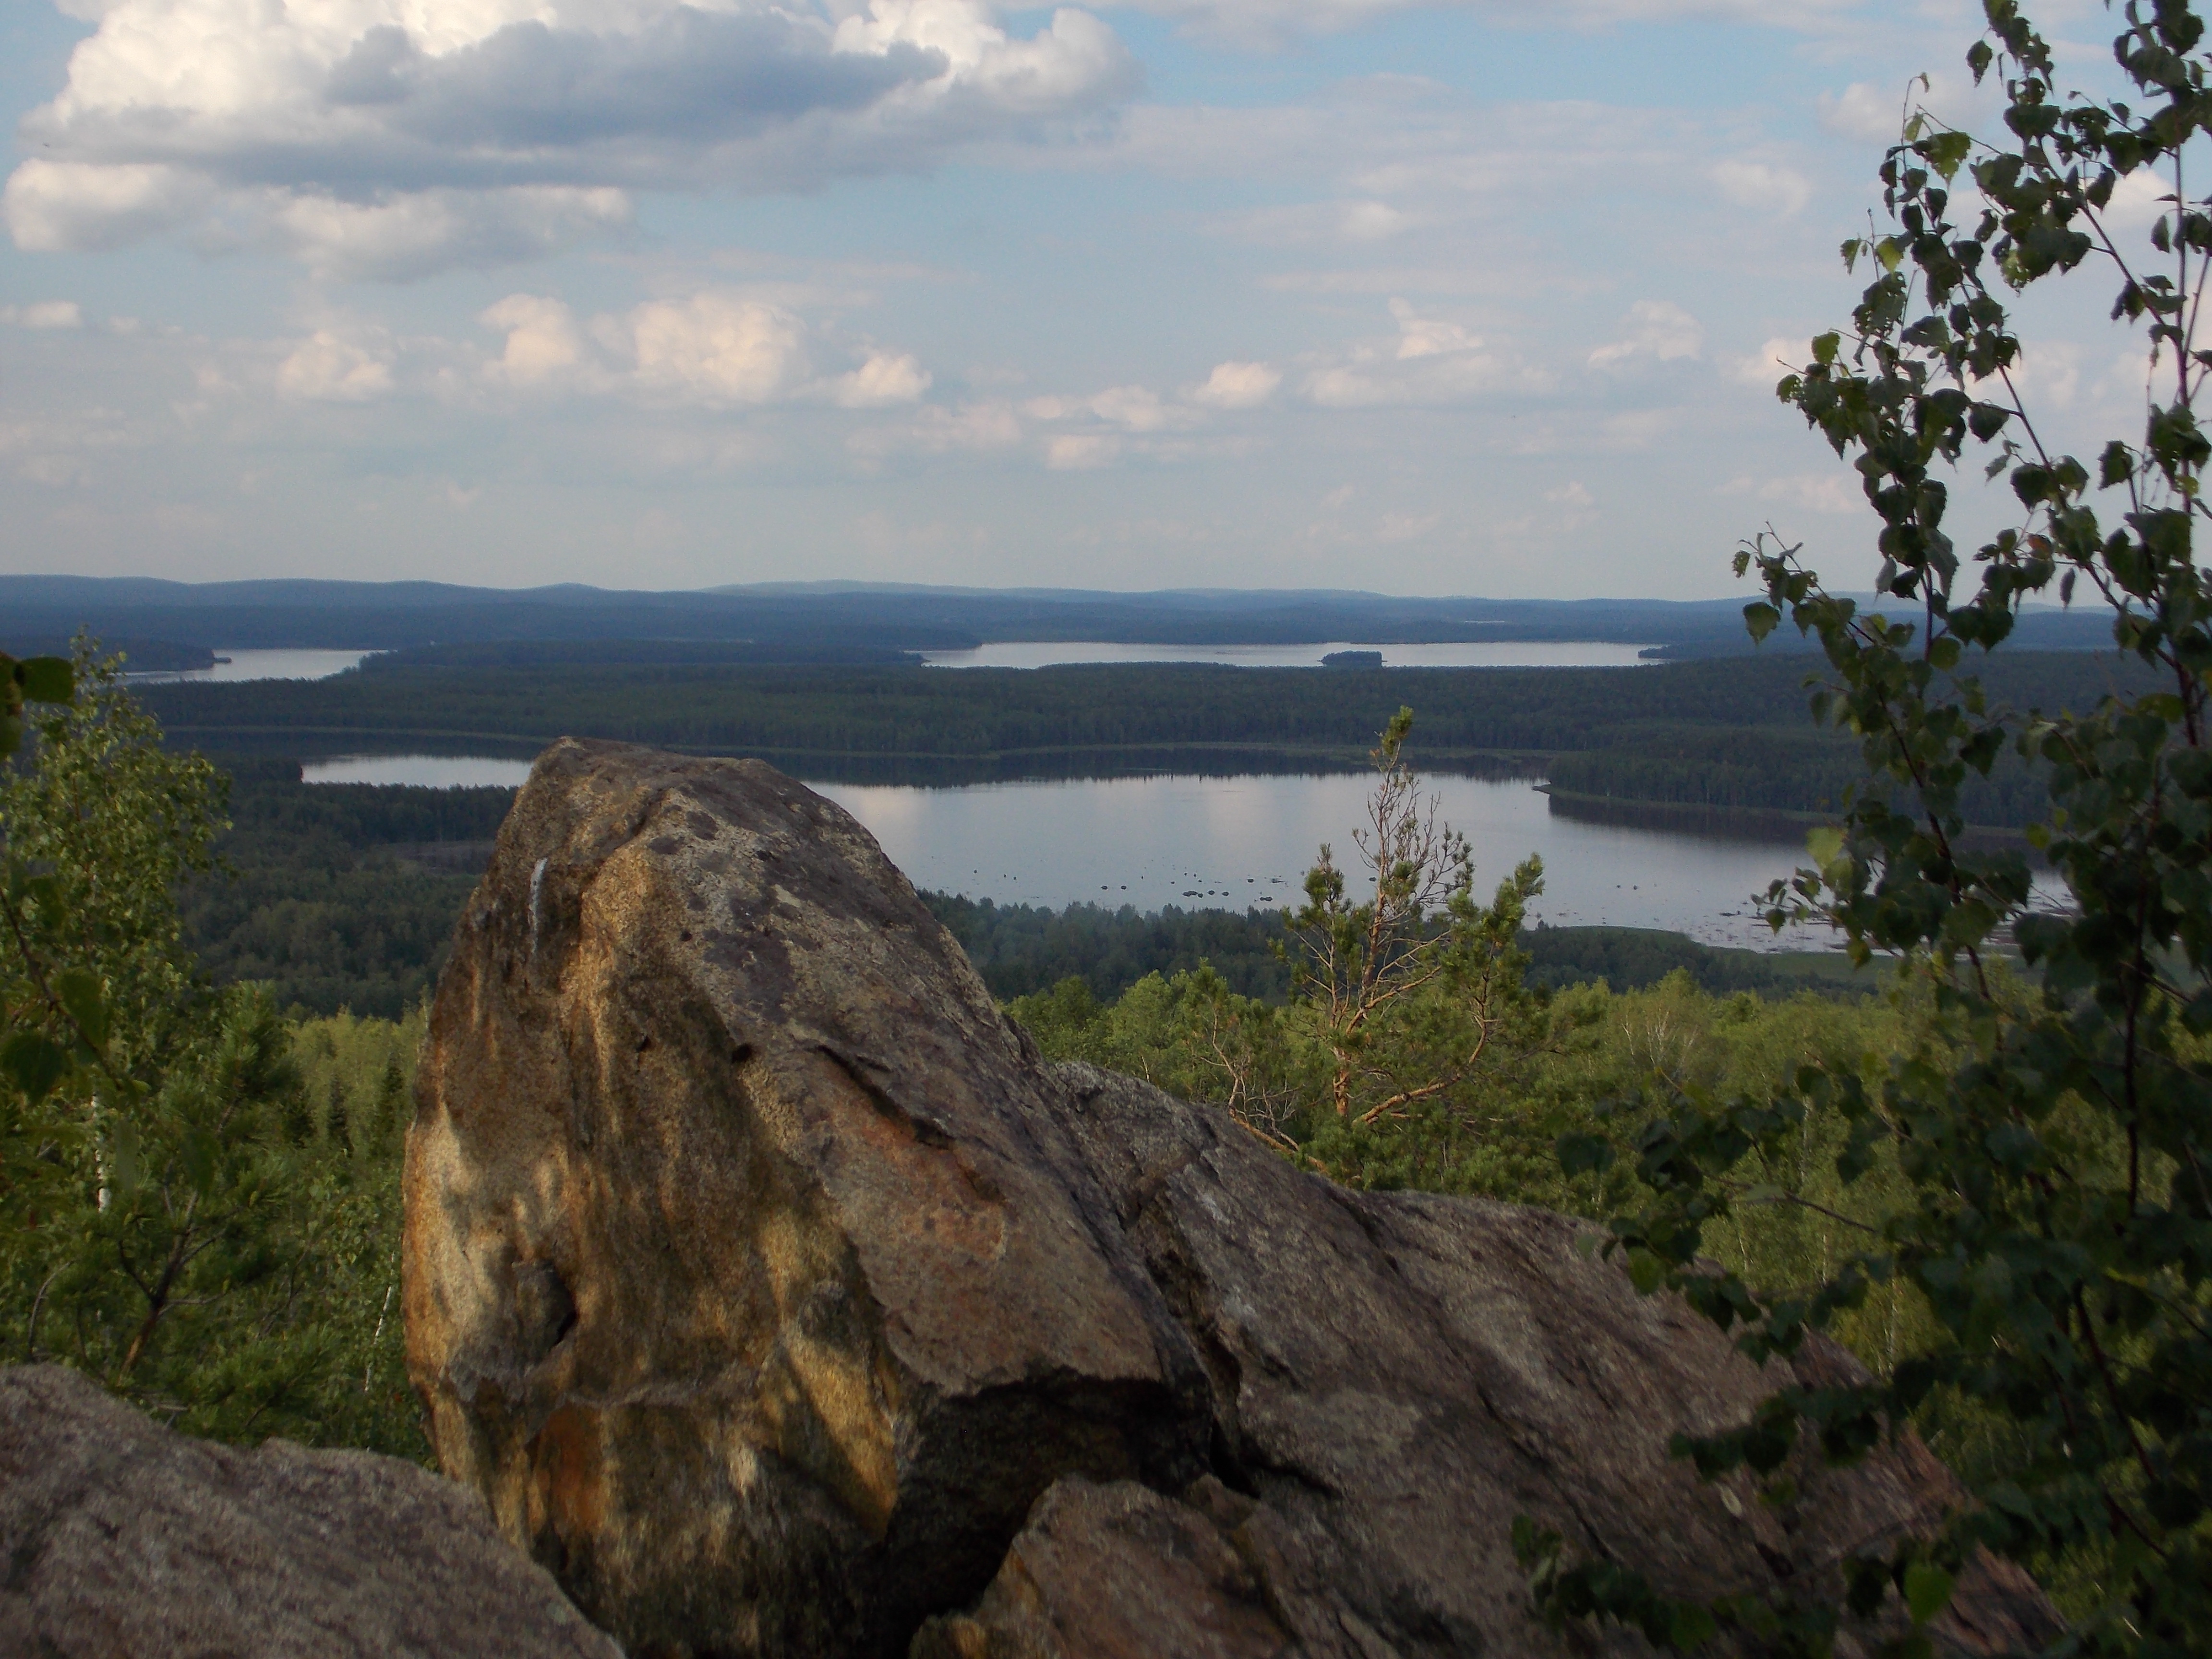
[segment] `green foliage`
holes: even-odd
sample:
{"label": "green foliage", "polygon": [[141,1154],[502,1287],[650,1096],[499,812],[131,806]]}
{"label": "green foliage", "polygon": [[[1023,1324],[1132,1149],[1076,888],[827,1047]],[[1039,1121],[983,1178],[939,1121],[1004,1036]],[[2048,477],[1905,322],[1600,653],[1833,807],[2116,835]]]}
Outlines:
{"label": "green foliage", "polygon": [[1155,913],[1077,903],[1060,910],[926,892],[923,900],[957,940],[995,995],[1006,1000],[1054,988],[1069,977],[1080,978],[1095,999],[1115,999],[1148,974],[1176,975],[1210,964],[1239,994],[1279,1002],[1288,991],[1291,975],[1274,948],[1282,937],[1282,915],[1257,907],[1243,912],[1168,906]]}
{"label": "green foliage", "polygon": [[70,659],[53,656],[35,656],[21,659],[0,653],[0,757],[15,755],[21,744],[27,703],[66,704],[73,700],[75,670]]}
{"label": "green foliage", "polygon": [[1867,994],[1867,981],[1840,953],[1821,951],[1768,952],[1704,945],[1680,933],[1665,930],[1607,927],[1552,927],[1540,924],[1522,933],[1519,945],[1529,961],[1525,977],[1533,985],[1553,989],[1602,981],[1618,991],[1655,985],[1679,970],[1705,991],[1720,994],[1749,991],[1767,997],[1785,997],[1802,990],[1853,1000]]}
{"label": "green foliage", "polygon": [[[1521,1057],[1511,1087],[1486,1093],[1474,1109],[1412,1120],[1359,1139],[1346,1136],[1330,1104],[1328,1067],[1310,1010],[1256,1003],[1204,970],[1146,977],[1112,1002],[1101,1001],[1079,978],[1008,1005],[1050,1058],[1081,1060],[1139,1076],[1183,1097],[1231,1106],[1303,1161],[1367,1185],[1480,1194],[1596,1216],[1638,1190],[1632,1170],[1613,1163],[1603,1176],[1562,1171],[1555,1149],[1563,1134],[1596,1137],[1625,1120],[1600,1109],[1672,1079],[1726,1093],[1768,1091],[1808,1063],[1856,1066],[1877,1078],[1884,1054],[1911,1042],[1923,1012],[1871,997],[1714,995],[1679,969],[1651,986],[1624,992],[1583,983],[1549,998],[1544,1044]],[[1819,1151],[1842,1133],[1836,1121],[1820,1120],[1811,1138],[1738,1172],[1742,1187],[1774,1188],[1775,1196],[1747,1206],[1708,1241],[1708,1250],[1764,1285],[1813,1283],[1874,1211],[1838,1222],[1781,1194],[1845,1211],[1886,1188],[1881,1181],[1844,1190]],[[1871,1364],[1882,1368],[1918,1335],[1909,1305],[1875,1298],[1866,1318],[1844,1327],[1843,1336]],[[1332,1144],[1357,1153],[1340,1165],[1323,1155]]]}
{"label": "green foliage", "polygon": [[1306,881],[1306,903],[1285,921],[1276,947],[1292,977],[1292,996],[1280,1006],[1239,994],[1212,966],[1141,979],[1109,1007],[1078,977],[1012,1004],[1048,1053],[1127,1071],[1185,1097],[1218,1102],[1261,1140],[1342,1180],[1365,1186],[1452,1185],[1452,1170],[1484,1141],[1480,1126],[1550,1034],[1543,1000],[1524,988],[1519,938],[1526,900],[1540,888],[1540,866],[1531,859],[1501,885],[1491,906],[1476,904],[1468,842],[1440,821],[1403,754],[1413,716],[1402,708],[1386,726],[1372,757],[1376,775],[1366,824],[1355,833],[1364,896],[1355,898],[1327,846]]}
{"label": "green foliage", "polygon": [[248,763],[234,766],[230,828],[216,844],[222,866],[187,882],[179,896],[187,937],[203,964],[218,981],[261,982],[280,1005],[328,1014],[343,1008],[395,1019],[426,994],[444,959],[454,924],[513,798],[513,791],[301,784],[295,763]]}
{"label": "green foliage", "polygon": [[[394,1020],[426,993],[443,963],[453,926],[514,793],[506,789],[302,784],[295,763],[231,762],[230,827],[216,840],[216,867],[188,878],[179,893],[185,942],[216,982],[258,981],[278,1005],[328,1015],[343,1009]],[[1079,903],[1058,910],[930,893],[922,896],[1000,999],[1028,996],[1078,975],[1100,1000],[1111,1000],[1151,972],[1170,976],[1209,963],[1238,994],[1278,1003],[1289,995],[1291,970],[1273,947],[1283,940],[1284,915],[1255,908],[1241,912],[1168,906],[1155,914]],[[1603,978],[1618,988],[1653,983],[1680,966],[1709,989],[1777,992],[1833,984],[1838,963],[1701,946],[1676,933],[1622,927],[1536,928],[1522,933],[1529,982],[1556,987]]]}
{"label": "green foliage", "polygon": [[0,1351],[12,1359],[62,1359],[191,1431],[240,1439],[274,1433],[412,1452],[422,1445],[411,1405],[380,1386],[368,1299],[391,1283],[397,1199],[389,1173],[374,1183],[293,1133],[301,1085],[289,1030],[260,993],[206,984],[184,946],[172,890],[190,872],[207,870],[220,820],[223,780],[202,759],[165,752],[158,729],[87,649],[76,663],[75,702],[37,722],[35,749],[0,782],[6,916],[1,943],[10,1046],[33,1038],[67,1052],[67,1063],[28,1079],[14,1067],[0,1093]]}
{"label": "green foliage", "polygon": [[[1866,793],[1867,778],[1857,745],[1844,737],[1796,730],[1650,725],[1612,730],[1604,747],[1559,754],[1547,769],[1553,794],[1692,806],[1723,811],[1781,811],[1833,817],[1853,792]],[[2047,805],[2047,791],[2027,767],[2008,754],[2000,757],[1990,774],[1962,779],[1960,807],[1965,823],[2017,830],[2036,820]],[[2071,687],[2033,688],[2029,694],[2057,709],[2065,690],[2085,690],[2078,678]]]}
{"label": "green foliage", "polygon": [[[1850,329],[1826,335],[1778,390],[1856,468],[1883,525],[1877,609],[1829,593],[1792,549],[1765,536],[1745,549],[1768,595],[1746,611],[1754,634],[1789,620],[1819,641],[1831,673],[1811,707],[1857,740],[1865,776],[1796,880],[1771,895],[1774,913],[1829,916],[1860,957],[1896,952],[1927,1005],[1925,1025],[1875,1075],[1816,1060],[1775,1088],[1730,1095],[1692,1080],[1660,1091],[1614,1138],[1563,1145],[1563,1156],[1593,1171],[1632,1158],[1642,1200],[1610,1218],[1611,1243],[1643,1289],[1674,1288],[1760,1359],[1843,1326],[1882,1294],[1903,1297],[1923,1326],[1909,1352],[1863,1386],[1778,1391],[1744,1426],[1676,1444],[1708,1476],[1741,1468],[1774,1481],[1801,1441],[1845,1463],[1918,1414],[1983,1454],[1957,1457],[1972,1498],[1933,1534],[1847,1561],[1838,1595],[1813,1585],[1765,1607],[1678,1611],[1602,1562],[1566,1565],[1551,1540],[1522,1532],[1540,1601],[1558,1617],[1612,1616],[1684,1650],[1730,1620],[1779,1620],[1784,1651],[1825,1652],[1837,1618],[1893,1600],[1912,1626],[1895,1650],[1920,1653],[1969,1553],[1982,1547],[2049,1573],[2075,1619],[2063,1652],[2171,1656],[2212,1649],[2212,1080],[2206,1069],[2212,945],[2212,603],[2192,554],[2208,445],[2195,410],[2212,356],[2194,344],[2212,214],[2186,193],[2181,159],[2209,115],[2203,21],[2185,0],[2130,7],[2113,52],[2141,106],[2063,92],[2049,45],[2010,0],[1987,0],[1989,33],[1968,58],[1975,76],[2002,75],[2009,138],[1989,146],[1917,113],[1882,167],[1891,232],[1844,244],[1874,271]],[[2010,376],[2021,352],[2005,294],[2088,268],[2113,273],[2112,317],[2141,327],[2154,375],[2140,438],[2108,442],[2093,465],[2050,449]],[[1856,1213],[1855,1243],[1809,1279],[1777,1289],[1698,1261],[1749,1200],[1740,1172],[1810,1139]],[[2015,712],[1990,684],[2021,599],[2051,588],[2102,602],[2137,678],[2094,706],[2045,716]],[[2064,909],[2037,909],[2020,854],[1975,852],[1962,836],[1973,790],[2009,765],[2044,792],[2029,833],[2068,890]],[[1972,583],[1945,527],[1951,471],[1974,450],[2009,488],[2021,516],[1977,551]],[[2121,179],[2147,170],[2166,191],[2146,249],[2122,246],[2104,212]],[[2004,972],[1995,949],[2008,932],[2036,976],[2024,984]]]}
{"label": "green foliage", "polygon": [[1100,1004],[1083,979],[1070,977],[1051,991],[1017,999],[1008,1007],[1014,1018],[1029,1026],[1048,1057],[1082,1060],[1136,1076],[1182,1097],[1219,1103],[1261,1138],[1281,1149],[1292,1149],[1303,1108],[1315,1087],[1310,1050],[1298,1042],[1293,1013],[1281,1007],[1238,994],[1209,965],[1166,976],[1152,972],[1109,1005]]}
{"label": "green foliage", "polygon": [[1377,775],[1366,824],[1353,833],[1368,896],[1354,903],[1328,844],[1305,879],[1306,902],[1288,919],[1295,986],[1328,1074],[1329,1104],[1346,1142],[1337,1160],[1358,1154],[1358,1132],[1464,1109],[1470,1097],[1509,1082],[1515,1062],[1543,1041],[1540,1005],[1522,983],[1527,959],[1517,945],[1527,903],[1542,890],[1541,862],[1532,856],[1500,884],[1490,906],[1475,903],[1471,854],[1466,839],[1439,820],[1403,753],[1414,715],[1401,707],[1385,726],[1371,758]]}
{"label": "green foliage", "polygon": [[[528,755],[563,733],[641,742],[704,753],[757,755],[811,779],[938,783],[1173,769],[1213,773],[1356,768],[1395,708],[1410,700],[1420,708],[1425,763],[1535,770],[1551,756],[1595,750],[1626,757],[1656,728],[1806,735],[1809,729],[1797,695],[1810,653],[1620,668],[1270,670],[1170,664],[1087,665],[1024,671],[793,667],[772,669],[630,665],[410,666],[403,663],[315,682],[206,684],[149,687],[143,695],[173,735],[215,751],[301,754],[362,748]],[[2088,707],[2115,681],[2115,659],[2101,653],[2050,652],[1991,667],[1993,694],[2036,697],[2050,707]]]}

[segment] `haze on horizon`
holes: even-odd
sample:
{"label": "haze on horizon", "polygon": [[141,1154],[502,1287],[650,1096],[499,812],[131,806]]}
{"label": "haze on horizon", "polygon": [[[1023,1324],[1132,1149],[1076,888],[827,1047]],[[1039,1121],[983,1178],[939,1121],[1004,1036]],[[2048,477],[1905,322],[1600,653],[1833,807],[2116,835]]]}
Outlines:
{"label": "haze on horizon", "polygon": [[[1980,19],[1972,0],[1099,0],[1056,10],[945,0],[25,0],[0,21],[0,83],[17,129],[0,216],[0,571],[219,580],[289,576],[665,589],[823,580],[1098,589],[1304,588],[1553,599],[1723,596],[1736,541],[1772,520],[1842,586],[1867,585],[1873,526],[1850,475],[1771,395],[1781,367],[1856,297],[1834,251],[1863,224],[1910,77],[1929,71],[1934,106],[1970,127],[1990,114],[1959,67]],[[2035,336],[2026,379],[2061,431],[2133,424],[2143,364],[2096,311]],[[2114,24],[2094,0],[2033,7],[2093,83]]]}

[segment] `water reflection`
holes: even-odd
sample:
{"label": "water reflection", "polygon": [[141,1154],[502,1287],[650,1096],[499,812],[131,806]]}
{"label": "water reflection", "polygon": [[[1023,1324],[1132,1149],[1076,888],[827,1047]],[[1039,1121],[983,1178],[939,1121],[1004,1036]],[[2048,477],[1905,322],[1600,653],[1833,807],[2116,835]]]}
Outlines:
{"label": "water reflection", "polygon": [[1061,665],[1165,662],[1201,663],[1252,667],[1320,667],[1324,655],[1349,650],[1381,651],[1384,667],[1630,667],[1645,665],[1638,645],[1583,641],[1489,641],[1364,645],[1345,641],[1284,645],[1180,645],[1078,641],[1000,641],[966,650],[921,652],[927,666],[1030,669]]}
{"label": "water reflection", "polygon": [[464,757],[410,754],[378,756],[346,756],[302,763],[302,781],[311,784],[358,784],[434,787],[519,787],[528,780],[532,761],[479,756]]}
{"label": "water reflection", "polygon": [[233,649],[218,647],[216,662],[210,668],[128,674],[127,678],[133,684],[231,683],[266,680],[313,680],[326,678],[356,667],[374,652],[361,650],[287,649]]}
{"label": "water reflection", "polygon": [[[1231,908],[1294,905],[1321,843],[1331,843],[1341,865],[1355,858],[1352,832],[1364,822],[1369,775],[1218,776],[1178,775],[985,783],[940,787],[815,781],[811,786],[853,812],[916,885],[1006,902]],[[1545,859],[1547,888],[1534,915],[1554,926],[1599,924],[1676,929],[1709,944],[1818,949],[1826,934],[1769,933],[1748,898],[1800,862],[1798,836],[1759,839],[1580,821],[1556,813],[1528,779],[1431,778],[1443,817],[1469,837],[1484,894],[1532,851]],[[422,755],[347,757],[307,763],[302,775],[310,782],[515,787],[526,779],[530,763],[518,759]]]}
{"label": "water reflection", "polygon": [[[1351,832],[1363,822],[1370,780],[1359,775],[1221,778],[1181,776],[990,784],[945,789],[822,783],[812,786],[859,817],[917,886],[1055,908],[1079,901],[1140,908],[1294,905],[1320,843],[1331,842],[1340,865],[1355,857]],[[1796,844],[1586,823],[1556,815],[1528,781],[1444,777],[1430,780],[1444,817],[1469,837],[1485,894],[1532,851],[1545,859],[1547,888],[1534,915],[1554,926],[1609,925],[1675,929],[1708,944],[1794,949],[1820,948],[1826,934],[1796,930],[1773,936],[1748,898],[1801,861]]]}

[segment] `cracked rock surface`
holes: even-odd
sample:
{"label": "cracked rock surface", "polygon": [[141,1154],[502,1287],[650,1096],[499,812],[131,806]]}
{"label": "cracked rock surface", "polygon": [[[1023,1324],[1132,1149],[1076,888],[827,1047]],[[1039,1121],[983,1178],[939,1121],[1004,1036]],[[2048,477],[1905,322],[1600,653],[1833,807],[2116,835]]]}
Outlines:
{"label": "cracked rock surface", "polygon": [[252,1452],[170,1432],[71,1370],[40,1364],[0,1370],[0,1654],[54,1659],[114,1659],[118,1656],[252,1656],[253,1659],[622,1659],[615,1643],[584,1622],[547,1574],[503,1541],[475,1496],[410,1462],[359,1451],[311,1450],[274,1439]]}
{"label": "cracked rock surface", "polygon": [[[1664,1591],[1702,1596],[1823,1578],[1840,1553],[1926,1522],[1953,1493],[1940,1465],[1909,1439],[1846,1473],[1808,1472],[1800,1503],[1776,1510],[1744,1487],[1703,1486],[1665,1451],[1670,1432],[1731,1425],[1776,1386],[1679,1302],[1638,1298],[1618,1270],[1577,1250],[1575,1223],[1539,1211],[1462,1200],[1352,1193],[1292,1170],[1221,1115],[1103,1071],[1045,1065],[863,829],[767,765],[565,740],[540,757],[462,921],[433,1012],[408,1147],[405,1298],[410,1362],[441,1458],[594,1619],[638,1655],[1399,1656],[1643,1650],[1640,1638],[1551,1632],[1534,1620],[1508,1533],[1520,1513],[1652,1577]],[[1964,1582],[1945,1637],[1955,1649],[1992,1652],[2050,1619],[2027,1581],[1983,1563]],[[1850,1361],[1826,1349],[1797,1362],[1805,1380]]]}

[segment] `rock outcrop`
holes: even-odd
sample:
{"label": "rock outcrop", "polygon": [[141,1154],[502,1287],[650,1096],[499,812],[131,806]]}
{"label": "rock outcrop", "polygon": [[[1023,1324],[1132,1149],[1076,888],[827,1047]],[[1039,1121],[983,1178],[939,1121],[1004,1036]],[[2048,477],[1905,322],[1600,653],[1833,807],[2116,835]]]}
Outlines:
{"label": "rock outcrop", "polygon": [[64,1367],[0,1369],[0,1653],[57,1659],[115,1659],[116,1656],[252,1656],[256,1658],[622,1659],[618,1647],[579,1617],[549,1576],[500,1538],[477,1497],[409,1462],[362,1452],[310,1450],[274,1440],[251,1452],[173,1434]]}
{"label": "rock outcrop", "polygon": [[[1709,1324],[1578,1252],[1569,1221],[1507,1205],[1351,1193],[1291,1170],[1223,1116],[1106,1073],[1044,1065],[872,839],[841,811],[759,763],[689,760],[617,745],[562,742],[541,757],[462,922],[433,1013],[407,1154],[409,1358],[445,1468],[485,1495],[502,1527],[635,1654],[1387,1656],[1588,1651],[1534,1622],[1507,1533],[1522,1512],[1686,1595],[1818,1580],[1842,1553],[1924,1522],[1952,1494],[1939,1465],[1909,1441],[1843,1474],[1808,1471],[1802,1502],[1778,1512],[1732,1486],[1703,1486],[1665,1451],[1669,1431],[1729,1425],[1787,1376],[1754,1371]],[[1978,1652],[2049,1618],[2033,1587],[1986,1564],[1963,1586],[1948,1639]]]}

